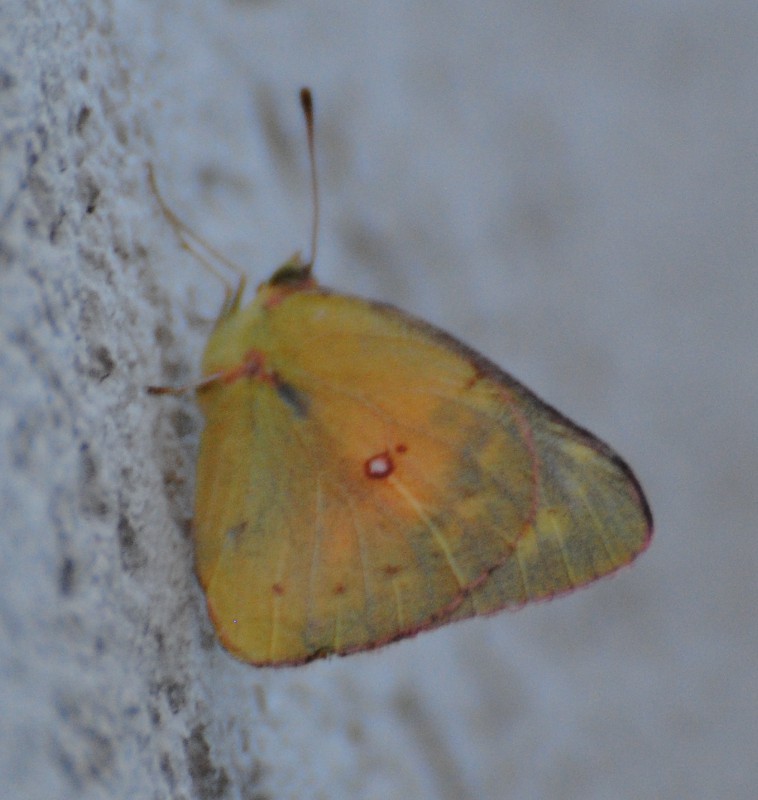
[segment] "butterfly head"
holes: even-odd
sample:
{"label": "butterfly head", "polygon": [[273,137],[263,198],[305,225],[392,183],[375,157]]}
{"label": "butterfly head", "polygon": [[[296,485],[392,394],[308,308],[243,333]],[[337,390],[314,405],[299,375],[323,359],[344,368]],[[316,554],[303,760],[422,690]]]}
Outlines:
{"label": "butterfly head", "polygon": [[301,291],[311,289],[318,285],[312,274],[312,264],[304,262],[298,250],[284,263],[278,268],[268,280],[258,286],[257,298],[266,308],[276,305],[288,295]]}

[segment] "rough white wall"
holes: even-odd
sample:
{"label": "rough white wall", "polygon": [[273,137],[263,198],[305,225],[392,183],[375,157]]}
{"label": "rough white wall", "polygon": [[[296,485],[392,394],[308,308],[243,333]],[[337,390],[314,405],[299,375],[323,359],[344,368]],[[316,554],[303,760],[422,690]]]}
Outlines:
{"label": "rough white wall", "polygon": [[[16,798],[431,798],[747,800],[755,796],[758,702],[758,628],[755,611],[758,442],[757,275],[758,10],[753,2],[512,2],[148,2],[144,0],[4,0],[0,7],[0,527],[0,795]],[[329,285],[395,302],[452,330],[493,357],[569,414],[610,440],[635,466],[650,495],[659,530],[652,548],[632,570],[559,602],[449,628],[375,653],[283,671],[254,670],[230,659],[215,642],[192,571],[187,529],[199,418],[190,400],[146,397],[145,384],[192,379],[220,287],[182,252],[148,192],[143,162],[153,160],[165,192],[184,217],[260,279],[308,238],[308,193],[296,90],[305,82],[316,90],[324,209],[319,274]]]}

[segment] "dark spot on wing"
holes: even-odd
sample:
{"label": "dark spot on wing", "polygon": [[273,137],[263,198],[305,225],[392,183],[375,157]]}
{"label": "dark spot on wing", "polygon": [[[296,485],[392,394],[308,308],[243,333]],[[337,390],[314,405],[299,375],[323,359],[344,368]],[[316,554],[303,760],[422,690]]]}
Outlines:
{"label": "dark spot on wing", "polygon": [[278,379],[275,384],[276,391],[279,396],[293,411],[298,418],[305,418],[308,412],[309,402],[307,396],[296,389],[290,384]]}
{"label": "dark spot on wing", "polygon": [[466,383],[465,388],[469,390],[473,388],[478,383],[488,376],[488,373],[483,366],[472,361],[471,365],[473,368],[473,373],[471,377]]}
{"label": "dark spot on wing", "polygon": [[240,538],[247,528],[247,522],[244,521],[226,530],[226,537],[234,546],[238,545]]}

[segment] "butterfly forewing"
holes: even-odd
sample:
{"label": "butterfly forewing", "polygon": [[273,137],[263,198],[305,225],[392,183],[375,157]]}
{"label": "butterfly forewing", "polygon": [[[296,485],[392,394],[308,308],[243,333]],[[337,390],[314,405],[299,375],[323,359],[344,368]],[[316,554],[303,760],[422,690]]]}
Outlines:
{"label": "butterfly forewing", "polygon": [[[213,617],[229,649],[257,663],[301,661],[315,654],[363,649],[417,630],[445,610],[453,608],[493,565],[504,560],[529,522],[535,505],[533,456],[519,419],[504,409],[492,409],[492,397],[478,385],[476,366],[426,330],[423,335],[396,312],[355,299],[321,292],[300,292],[267,309],[251,308],[232,321],[240,353],[229,353],[230,326],[218,326],[225,347],[218,362],[212,336],[205,368],[210,372],[231,367],[223,359],[244,359],[251,350],[264,356],[266,381],[259,375],[213,385],[199,397],[207,420],[199,457],[196,520],[197,565]],[[500,453],[498,472],[483,462]]]}

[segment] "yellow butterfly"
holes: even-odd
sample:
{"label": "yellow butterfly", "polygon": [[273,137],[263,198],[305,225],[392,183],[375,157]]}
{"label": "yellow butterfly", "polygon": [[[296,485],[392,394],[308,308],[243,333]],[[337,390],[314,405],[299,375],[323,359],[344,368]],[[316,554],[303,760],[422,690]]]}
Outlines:
{"label": "yellow butterfly", "polygon": [[[244,277],[227,295],[202,359],[202,379],[194,388],[206,422],[198,458],[193,528],[196,568],[219,639],[234,656],[256,665],[294,665],[332,654],[344,655],[377,647],[451,621],[489,613],[572,590],[626,565],[646,547],[652,534],[652,514],[631,468],[609,447],[559,413],[502,370],[448,334],[388,305],[343,295],[319,286],[312,275],[312,258],[306,263],[297,254],[259,286],[254,300],[243,308]],[[311,93],[302,91],[315,189]],[[176,230],[206,245],[174,216],[156,192],[156,197]]]}

